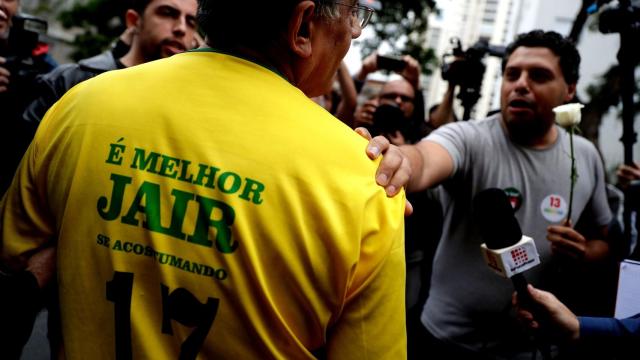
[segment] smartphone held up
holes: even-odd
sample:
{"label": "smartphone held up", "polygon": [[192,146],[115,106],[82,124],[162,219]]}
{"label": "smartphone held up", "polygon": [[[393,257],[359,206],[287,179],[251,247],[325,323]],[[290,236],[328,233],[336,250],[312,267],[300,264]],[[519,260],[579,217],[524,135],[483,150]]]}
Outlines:
{"label": "smartphone held up", "polygon": [[395,72],[401,72],[405,68],[407,64],[402,58],[389,56],[377,55],[376,62],[377,60],[377,65],[378,69],[387,70]]}

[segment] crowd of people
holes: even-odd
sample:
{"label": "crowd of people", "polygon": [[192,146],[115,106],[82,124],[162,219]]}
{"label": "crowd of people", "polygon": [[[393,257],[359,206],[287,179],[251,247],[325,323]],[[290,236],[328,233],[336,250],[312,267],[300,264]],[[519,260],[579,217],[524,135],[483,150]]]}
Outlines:
{"label": "crowd of people", "polygon": [[[454,108],[456,85],[453,79],[439,104],[425,104],[420,63],[409,55],[390,59],[375,52],[363,59],[361,69],[352,77],[343,60],[352,40],[359,37],[374,11],[355,1],[220,2],[209,0],[133,0],[123,17],[127,29],[109,50],[77,63],[57,65],[36,42],[29,56],[37,70],[21,78],[9,64],[12,19],[18,12],[20,0],[0,0],[0,101],[2,141],[6,157],[0,173],[0,346],[4,358],[19,359],[39,310],[47,308],[51,355],[56,358],[222,358],[523,359],[626,358],[640,332],[640,318],[613,319],[610,301],[615,295],[615,266],[627,254],[609,230],[616,221],[608,200],[603,162],[595,145],[555,124],[554,108],[575,100],[581,57],[573,43],[554,31],[534,30],[517,36],[503,55],[500,110],[482,120],[458,121]],[[528,302],[484,263],[480,247],[485,241],[474,217],[476,195],[494,187],[505,192],[524,234],[533,238],[542,263],[528,271]],[[392,74],[371,96],[361,101],[371,74],[380,70]],[[622,188],[640,177],[639,166],[623,165],[618,172]],[[576,161],[579,177],[562,176]],[[575,148],[575,160],[566,155]]]}

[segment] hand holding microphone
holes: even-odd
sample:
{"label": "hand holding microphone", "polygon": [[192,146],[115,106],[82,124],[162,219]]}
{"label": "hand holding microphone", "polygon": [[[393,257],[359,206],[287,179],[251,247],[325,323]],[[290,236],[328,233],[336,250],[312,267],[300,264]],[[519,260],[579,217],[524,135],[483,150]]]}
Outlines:
{"label": "hand holding microphone", "polygon": [[[528,292],[533,300],[543,308],[545,317],[550,320],[549,324],[554,325],[547,329],[547,334],[556,339],[563,341],[578,340],[580,333],[580,325],[577,317],[561,302],[551,293],[534,288],[532,285],[528,285]],[[539,319],[528,309],[521,306],[515,294],[512,298],[512,302],[516,309],[518,318],[524,325],[533,330],[537,330],[540,328]]]}
{"label": "hand holding microphone", "polygon": [[534,305],[527,290],[527,281],[523,274],[523,272],[539,264],[540,260],[533,239],[523,235],[514,213],[513,209],[504,191],[495,187],[479,192],[474,199],[474,217],[478,225],[481,237],[484,239],[485,243],[481,245],[481,250],[488,266],[499,275],[512,280],[520,301],[524,305],[529,304]]}

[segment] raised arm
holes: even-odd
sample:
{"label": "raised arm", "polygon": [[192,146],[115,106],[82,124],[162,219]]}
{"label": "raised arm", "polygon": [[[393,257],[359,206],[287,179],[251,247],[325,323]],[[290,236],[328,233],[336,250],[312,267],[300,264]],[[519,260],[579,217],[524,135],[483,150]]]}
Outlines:
{"label": "raised arm", "polygon": [[450,123],[455,121],[455,115],[453,111],[453,107],[454,95],[455,86],[450,83],[441,102],[434,111],[429,114],[429,122],[434,129],[439,127],[445,124]]}
{"label": "raised arm", "polygon": [[353,127],[354,118],[354,114],[357,104],[357,91],[354,82],[349,73],[347,66],[343,61],[337,72],[337,77],[341,91],[341,99],[337,107],[335,116],[349,126]]}

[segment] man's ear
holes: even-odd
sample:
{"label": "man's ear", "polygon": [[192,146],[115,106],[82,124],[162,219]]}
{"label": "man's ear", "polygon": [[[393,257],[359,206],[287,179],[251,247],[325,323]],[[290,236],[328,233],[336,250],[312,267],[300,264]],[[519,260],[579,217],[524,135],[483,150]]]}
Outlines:
{"label": "man's ear", "polygon": [[565,102],[571,101],[574,97],[576,93],[576,83],[574,83],[568,85],[568,92],[566,98],[565,97]]}
{"label": "man's ear", "polygon": [[295,54],[303,58],[309,58],[312,54],[312,45],[311,40],[315,25],[315,21],[314,23],[316,6],[314,2],[310,0],[305,0],[297,4],[290,18],[287,33],[287,41],[290,48]]}
{"label": "man's ear", "polygon": [[125,15],[126,26],[128,29],[131,28],[137,28],[139,24],[141,17],[139,13],[132,9],[128,9]]}

